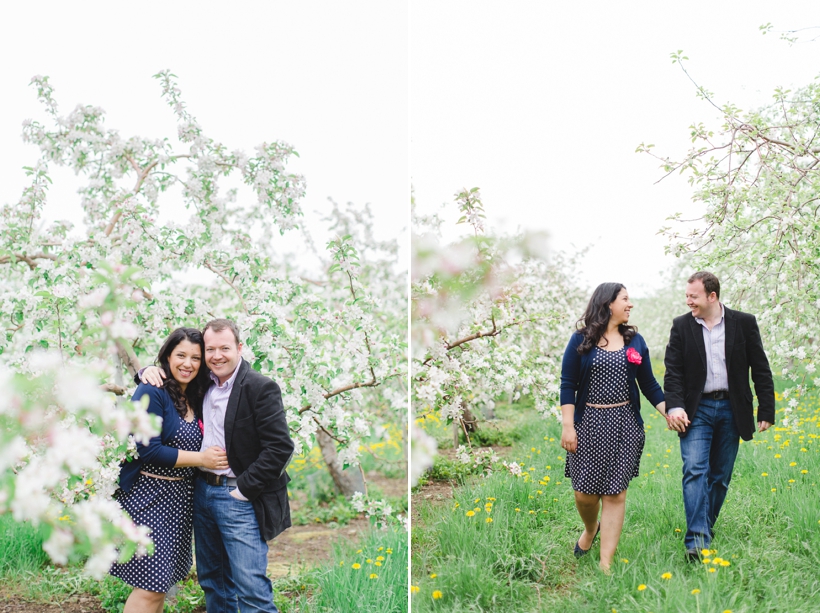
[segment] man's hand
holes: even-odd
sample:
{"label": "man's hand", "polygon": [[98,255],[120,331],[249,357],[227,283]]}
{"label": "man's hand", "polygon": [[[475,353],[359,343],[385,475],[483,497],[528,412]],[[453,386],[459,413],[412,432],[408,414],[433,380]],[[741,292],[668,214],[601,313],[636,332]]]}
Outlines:
{"label": "man's hand", "polygon": [[758,430],[759,432],[763,432],[770,428],[772,425],[772,423],[765,421],[759,421],[757,425],[758,425]]}
{"label": "man's hand", "polygon": [[667,426],[669,430],[675,431],[680,433],[685,432],[690,423],[687,414],[683,408],[673,408],[668,411],[666,415]]}
{"label": "man's hand", "polygon": [[150,384],[155,387],[163,387],[163,382],[166,376],[163,370],[155,366],[148,366],[143,372],[141,378],[142,383]]}
{"label": "man's hand", "polygon": [[231,490],[229,495],[234,498],[241,501],[249,502],[249,499],[247,498],[242,494],[241,493],[238,488],[233,488],[235,489]]}

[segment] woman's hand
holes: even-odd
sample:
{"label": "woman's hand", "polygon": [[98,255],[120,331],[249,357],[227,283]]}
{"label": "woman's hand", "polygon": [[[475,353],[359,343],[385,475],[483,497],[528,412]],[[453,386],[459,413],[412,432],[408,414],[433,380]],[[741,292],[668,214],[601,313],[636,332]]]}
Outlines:
{"label": "woman's hand", "polygon": [[199,454],[202,456],[202,462],[201,466],[213,470],[219,470],[228,469],[229,467],[225,450],[217,446],[212,446]]}
{"label": "woman's hand", "polygon": [[563,426],[562,430],[561,443],[562,448],[564,449],[569,453],[575,453],[577,449],[577,434],[573,423],[573,425],[567,426]]}
{"label": "woman's hand", "polygon": [[163,387],[163,382],[166,376],[163,370],[155,366],[147,366],[143,372],[141,378],[142,383],[150,384],[155,387]]}

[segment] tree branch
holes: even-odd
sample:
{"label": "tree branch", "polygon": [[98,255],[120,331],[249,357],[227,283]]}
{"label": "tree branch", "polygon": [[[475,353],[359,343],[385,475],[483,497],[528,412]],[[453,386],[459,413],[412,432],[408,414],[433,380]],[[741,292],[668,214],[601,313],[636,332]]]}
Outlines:
{"label": "tree branch", "polygon": [[250,314],[246,306],[243,298],[241,293],[231,280],[221,271],[213,266],[211,263],[206,260],[204,263],[205,267],[212,271],[217,275],[227,284],[232,288],[237,295],[240,301],[243,311],[248,315]]}

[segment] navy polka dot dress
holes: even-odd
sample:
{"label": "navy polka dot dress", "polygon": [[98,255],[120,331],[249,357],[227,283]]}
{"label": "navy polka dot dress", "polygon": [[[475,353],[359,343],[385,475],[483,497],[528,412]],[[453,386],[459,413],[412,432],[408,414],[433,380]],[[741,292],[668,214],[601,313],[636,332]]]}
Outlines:
{"label": "navy polka dot dress", "polygon": [[[132,586],[155,592],[167,592],[171,586],[185,578],[189,572],[192,565],[193,467],[170,468],[146,463],[141,470],[154,475],[184,478],[180,480],[159,479],[141,474],[129,492],[121,492],[118,501],[136,524],[150,527],[155,549],[151,556],[135,557],[125,564],[114,564],[109,573]],[[179,427],[168,446],[187,451],[200,451],[202,434],[196,421],[188,422],[180,419]]]}
{"label": "navy polka dot dress", "polygon": [[622,406],[602,409],[586,406],[581,423],[575,425],[577,436],[577,449],[575,453],[568,453],[565,469],[565,476],[571,479],[574,490],[593,495],[615,495],[626,489],[631,479],[639,475],[640,460],[645,440],[644,430],[637,420],[635,412],[629,400],[626,348],[611,352],[595,347],[590,377],[587,404],[608,405],[627,403]]}

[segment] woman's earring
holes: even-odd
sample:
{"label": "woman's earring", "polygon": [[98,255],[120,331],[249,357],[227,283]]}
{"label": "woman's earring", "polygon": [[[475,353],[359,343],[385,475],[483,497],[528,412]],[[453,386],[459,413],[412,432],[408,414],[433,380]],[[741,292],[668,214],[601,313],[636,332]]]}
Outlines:
{"label": "woman's earring", "polygon": [[609,312],[610,318],[613,314],[612,309],[610,307]]}

